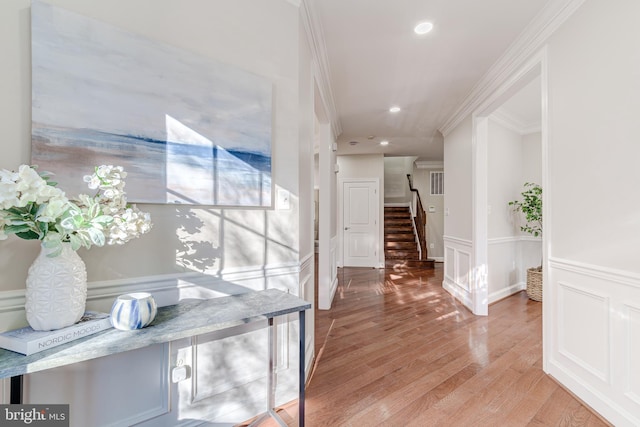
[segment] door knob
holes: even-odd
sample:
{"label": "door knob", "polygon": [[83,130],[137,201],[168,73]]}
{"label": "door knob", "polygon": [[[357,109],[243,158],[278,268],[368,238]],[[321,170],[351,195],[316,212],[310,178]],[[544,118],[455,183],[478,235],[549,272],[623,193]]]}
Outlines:
{"label": "door knob", "polygon": [[344,230],[349,230],[350,227],[345,227]]}

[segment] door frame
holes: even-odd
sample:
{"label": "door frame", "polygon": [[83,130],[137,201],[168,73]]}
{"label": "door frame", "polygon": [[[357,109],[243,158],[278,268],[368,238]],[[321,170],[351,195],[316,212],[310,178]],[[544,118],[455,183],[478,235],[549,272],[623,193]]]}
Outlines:
{"label": "door frame", "polygon": [[384,268],[384,259],[381,260],[383,251],[381,249],[380,238],[381,234],[380,230],[382,222],[381,221],[380,202],[381,198],[380,189],[380,178],[347,178],[339,179],[338,188],[339,193],[337,198],[339,215],[338,216],[339,240],[339,253],[340,267],[344,267],[344,246],[345,242],[344,227],[344,184],[350,182],[357,183],[370,182],[374,182],[377,196],[377,216],[378,226],[376,230],[375,241],[377,252],[377,265],[370,267],[377,268]]}
{"label": "door frame", "polygon": [[[538,53],[534,55],[509,78],[472,113],[472,259],[470,283],[472,308],[473,313],[477,315],[488,315],[488,208],[488,116],[513,95],[533,79],[539,76],[541,80],[541,109],[542,186],[545,190],[543,194],[543,214],[545,218],[545,231],[542,245],[544,270],[549,271],[547,267],[548,257],[549,216],[548,157],[548,113],[547,90],[548,81],[547,72],[547,48],[542,48]],[[543,349],[545,346],[545,334],[543,330]],[[543,356],[543,364],[546,365],[546,360]]]}

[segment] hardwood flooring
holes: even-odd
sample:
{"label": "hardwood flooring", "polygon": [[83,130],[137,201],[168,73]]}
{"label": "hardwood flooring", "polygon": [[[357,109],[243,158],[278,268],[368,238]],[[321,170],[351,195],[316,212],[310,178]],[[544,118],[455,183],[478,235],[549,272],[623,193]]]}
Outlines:
{"label": "hardwood flooring", "polygon": [[[399,427],[412,426],[604,426],[608,425],[542,371],[541,324],[541,303],[529,300],[523,292],[491,305],[489,317],[474,316],[442,288],[442,263],[432,269],[381,270],[361,268],[339,269],[339,285],[332,310],[316,312],[316,362],[306,389],[306,425],[311,427],[340,426],[362,427],[379,426]],[[289,426],[296,426],[296,404],[281,407],[279,413]],[[267,421],[261,427],[276,426],[275,422]]]}

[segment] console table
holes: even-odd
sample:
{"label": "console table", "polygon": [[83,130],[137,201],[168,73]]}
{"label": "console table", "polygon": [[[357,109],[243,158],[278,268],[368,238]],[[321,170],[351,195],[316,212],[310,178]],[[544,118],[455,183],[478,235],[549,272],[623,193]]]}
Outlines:
{"label": "console table", "polygon": [[10,403],[22,403],[22,375],[68,365],[101,357],[212,332],[219,331],[252,322],[268,320],[268,344],[267,411],[254,422],[257,423],[265,417],[272,417],[283,427],[287,426],[274,410],[275,400],[274,345],[274,317],[299,312],[299,426],[304,427],[305,369],[305,310],[310,308],[311,304],[297,297],[276,289],[269,289],[225,297],[203,300],[187,300],[174,305],[159,308],[155,320],[147,327],[139,330],[123,331],[112,329],[28,356],[0,349],[0,378],[11,378]]}

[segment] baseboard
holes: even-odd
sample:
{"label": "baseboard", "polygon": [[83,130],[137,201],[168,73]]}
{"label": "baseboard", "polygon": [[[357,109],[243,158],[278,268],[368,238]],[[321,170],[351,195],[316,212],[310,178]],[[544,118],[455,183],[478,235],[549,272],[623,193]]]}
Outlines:
{"label": "baseboard", "polygon": [[526,282],[520,282],[515,284],[514,284],[495,292],[491,293],[488,298],[488,303],[491,304],[500,300],[506,298],[523,290],[526,289]]}
{"label": "baseboard", "polygon": [[640,417],[626,410],[605,394],[593,387],[585,383],[578,377],[569,371],[563,368],[560,364],[553,360],[549,361],[549,370],[548,374],[579,399],[603,417],[609,422],[618,427],[631,427],[640,426]]}
{"label": "baseboard", "polygon": [[471,301],[469,293],[462,290],[461,287],[454,282],[451,282],[445,278],[443,282],[443,288],[457,299],[466,307],[473,312],[473,302]]}

